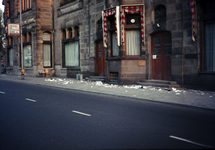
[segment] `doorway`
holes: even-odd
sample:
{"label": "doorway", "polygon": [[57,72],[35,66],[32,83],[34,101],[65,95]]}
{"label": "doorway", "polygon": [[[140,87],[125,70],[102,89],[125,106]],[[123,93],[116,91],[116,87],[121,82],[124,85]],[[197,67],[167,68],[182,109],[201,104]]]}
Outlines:
{"label": "doorway", "polygon": [[103,45],[103,41],[102,40],[97,42],[96,43],[96,49],[97,65],[97,72],[98,76],[106,76],[106,54],[105,49]]}
{"label": "doorway", "polygon": [[152,50],[152,79],[163,80],[171,80],[171,55],[172,51],[171,38],[171,33],[167,31],[162,31],[156,33],[151,36],[152,40],[151,38],[152,44],[151,42]]}

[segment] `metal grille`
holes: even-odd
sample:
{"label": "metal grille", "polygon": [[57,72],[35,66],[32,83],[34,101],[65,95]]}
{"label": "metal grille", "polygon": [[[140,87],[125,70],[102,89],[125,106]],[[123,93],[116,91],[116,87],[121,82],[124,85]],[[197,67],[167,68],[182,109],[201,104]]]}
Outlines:
{"label": "metal grille", "polygon": [[112,82],[117,83],[118,81],[118,72],[110,72],[109,75],[109,82]]}

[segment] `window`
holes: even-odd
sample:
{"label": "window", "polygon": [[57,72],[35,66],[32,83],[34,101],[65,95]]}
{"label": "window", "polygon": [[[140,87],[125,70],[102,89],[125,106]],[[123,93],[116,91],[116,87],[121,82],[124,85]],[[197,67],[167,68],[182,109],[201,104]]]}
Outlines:
{"label": "window", "polygon": [[7,12],[7,18],[11,17],[10,16],[10,3],[8,1],[6,6]]}
{"label": "window", "polygon": [[139,13],[137,14],[127,14],[126,17],[126,24],[125,28],[126,32],[125,31],[126,36],[125,39],[126,39],[125,43],[126,47],[126,56],[140,56],[140,48],[141,50],[140,45],[141,40],[140,33],[141,35],[140,30],[140,15]]}
{"label": "window", "polygon": [[11,49],[13,48],[9,49],[9,66],[13,66],[13,49]]}
{"label": "window", "polygon": [[166,7],[163,5],[158,5],[155,9],[155,23],[157,24],[161,24],[166,22]]}
{"label": "window", "polygon": [[62,31],[62,40],[65,40],[66,38],[66,30],[64,28]]}
{"label": "window", "polygon": [[12,49],[13,45],[13,39],[14,38],[11,37],[7,38],[7,60],[8,66],[13,66],[13,47]]}
{"label": "window", "polygon": [[[21,0],[22,4],[22,8],[21,6],[23,12],[24,11],[25,11],[30,9],[31,7],[31,0]],[[18,5],[17,9],[18,7],[18,12],[20,12],[20,0],[18,0],[17,7]]]}
{"label": "window", "polygon": [[119,46],[117,44],[116,33],[114,32],[112,32],[112,56],[114,57],[119,56]]}
{"label": "window", "polygon": [[215,72],[215,20],[215,1],[209,0],[205,0],[200,3],[203,9],[203,12],[200,18],[202,19],[203,23],[203,38],[202,59],[202,71],[211,72]]}
{"label": "window", "polygon": [[98,34],[102,34],[102,30],[103,32],[102,27],[102,18],[100,18],[97,22],[96,24],[97,26],[96,30],[97,28],[96,33]]}
{"label": "window", "polygon": [[215,23],[205,23],[205,71],[215,71]]}
{"label": "window", "polygon": [[108,29],[111,36],[111,42],[110,40],[111,46],[111,55],[112,57],[116,57],[119,56],[119,48],[117,44],[116,31],[115,19],[115,15],[110,15],[108,18]]}
{"label": "window", "polygon": [[69,28],[68,31],[68,38],[73,38],[73,35],[72,28]]}
{"label": "window", "polygon": [[[26,33],[22,35],[23,41],[23,66],[26,67],[32,67],[32,55],[31,40],[31,33]],[[20,49],[20,67],[21,65],[21,47]]]}
{"label": "window", "polygon": [[32,67],[32,54],[31,45],[24,45],[23,48],[23,56],[24,60],[23,58],[24,63],[24,67]]}
{"label": "window", "polygon": [[127,30],[126,33],[126,55],[129,56],[135,56],[140,55],[140,31],[138,30]]}
{"label": "window", "polygon": [[52,45],[52,34],[48,32],[44,32],[43,35],[43,64],[44,68],[47,67],[52,67],[52,47],[51,49]]}
{"label": "window", "polygon": [[[66,35],[65,37],[66,31],[65,29],[62,30],[62,34],[63,38],[62,37],[63,47],[63,60],[63,67],[67,67],[78,68],[79,66],[79,27],[77,26],[76,25],[72,31],[72,28],[68,29],[68,38]],[[73,36],[74,34],[74,38]]]}
{"label": "window", "polygon": [[70,42],[65,44],[65,50],[64,48],[65,58],[64,57],[65,61],[64,66],[67,67],[79,67],[79,42],[77,41],[73,42]]}
{"label": "window", "polygon": [[75,26],[74,31],[75,29],[74,33],[75,32],[74,36],[77,37],[79,37],[79,27],[77,26]]}

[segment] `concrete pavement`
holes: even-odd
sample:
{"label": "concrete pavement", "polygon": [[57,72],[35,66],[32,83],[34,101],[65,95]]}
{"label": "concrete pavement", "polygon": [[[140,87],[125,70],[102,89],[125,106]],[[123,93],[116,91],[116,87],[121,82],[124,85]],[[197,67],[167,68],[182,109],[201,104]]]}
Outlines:
{"label": "concrete pavement", "polygon": [[[165,89],[160,88],[150,87],[135,85],[126,85],[122,86],[109,84],[105,84],[99,81],[95,82],[85,81],[81,81],[71,78],[61,78],[57,77],[49,78],[29,77],[25,77],[25,79],[21,81],[21,76],[16,76],[1,74],[0,76],[0,80],[7,80],[11,81],[16,82],[46,86],[75,90],[94,93],[101,94],[105,94],[123,97],[125,97],[143,100],[154,101],[159,102],[176,104],[197,107],[207,109],[211,109],[215,110],[215,92],[211,91],[204,91],[188,89],[184,90],[177,89],[173,88],[173,90],[169,91]],[[2,90],[4,89],[0,89],[0,91]]]}

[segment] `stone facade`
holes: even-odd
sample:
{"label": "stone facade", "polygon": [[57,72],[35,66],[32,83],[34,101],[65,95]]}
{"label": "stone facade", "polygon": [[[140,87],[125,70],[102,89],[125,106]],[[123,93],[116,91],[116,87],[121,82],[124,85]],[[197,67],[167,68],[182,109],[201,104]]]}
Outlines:
{"label": "stone facade", "polygon": [[[215,88],[215,78],[214,74],[215,70],[209,71],[204,68],[204,35],[203,33],[205,20],[214,22],[213,12],[205,17],[202,11],[204,5],[208,0],[204,1],[200,0],[196,1],[197,17],[197,34],[194,42],[192,39],[192,18],[190,6],[190,0],[89,0],[70,0],[66,1],[58,0],[51,1],[47,0],[31,0],[31,9],[27,11],[23,12],[23,22],[34,17],[36,22],[31,22],[23,26],[23,33],[31,32],[32,38],[31,44],[32,46],[32,57],[33,63],[32,68],[26,69],[26,75],[36,76],[39,70],[44,70],[43,63],[43,45],[42,34],[47,31],[52,34],[52,67],[48,68],[52,75],[66,77],[74,77],[80,73],[85,77],[98,74],[98,59],[99,55],[97,52],[98,47],[97,45],[103,38],[102,32],[99,32],[101,25],[102,11],[114,8],[117,6],[143,6],[144,10],[145,37],[145,42],[140,44],[140,55],[133,57],[128,56],[126,42],[121,43],[119,49],[119,54],[116,58],[112,56],[112,39],[111,35],[116,29],[111,28],[111,20],[107,21],[107,35],[108,43],[105,49],[106,57],[106,76],[109,81],[112,74],[117,75],[117,83],[122,84],[132,84],[143,79],[154,79],[155,70],[153,70],[155,59],[159,58],[159,54],[155,54],[155,50],[152,42],[157,35],[167,33],[171,36],[169,62],[170,80],[176,81],[183,86],[188,87],[197,87],[211,89]],[[17,37],[13,37],[14,63],[14,67],[7,67],[7,74],[20,74],[20,51]],[[10,2],[10,9],[16,11],[12,11],[10,18],[7,18],[7,23],[19,23],[19,16],[17,10],[17,0]],[[75,60],[70,61],[66,55],[72,52],[67,47],[73,47],[78,55],[76,56]],[[125,32],[137,29],[127,26]],[[165,48],[169,47],[164,44],[163,49],[167,52]],[[4,0],[5,7],[8,0]],[[157,11],[160,5],[161,10]],[[79,44],[74,47],[75,43]],[[159,22],[159,19],[164,21]]]}
{"label": "stone facade", "polygon": [[[47,31],[52,32],[53,29],[52,24],[52,2],[49,0],[30,0],[28,5],[26,0],[25,4],[25,8],[23,8],[22,13],[22,26],[23,42],[23,46],[29,45],[31,48],[31,64],[28,66],[24,66],[26,76],[37,76],[38,72],[42,72],[46,69],[44,68],[43,67],[43,51],[42,42],[43,44],[42,36],[44,31]],[[20,75],[21,73],[21,54],[20,37],[13,36],[11,37],[8,36],[7,39],[12,40],[12,41],[11,45],[7,46],[7,50],[12,48],[13,54],[13,64],[12,66],[8,65],[6,69],[6,73],[12,75]],[[3,0],[3,4],[5,5],[5,13],[4,17],[6,26],[9,23],[20,23],[19,2],[19,0]],[[9,3],[9,7],[7,7],[8,2]],[[7,16],[8,11],[9,12],[9,16]],[[26,41],[23,40],[26,38]],[[9,56],[6,58],[9,59]]]}

